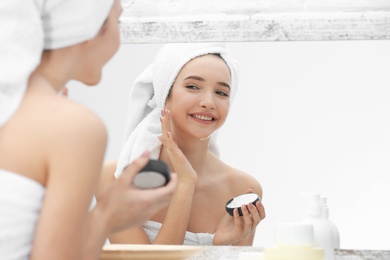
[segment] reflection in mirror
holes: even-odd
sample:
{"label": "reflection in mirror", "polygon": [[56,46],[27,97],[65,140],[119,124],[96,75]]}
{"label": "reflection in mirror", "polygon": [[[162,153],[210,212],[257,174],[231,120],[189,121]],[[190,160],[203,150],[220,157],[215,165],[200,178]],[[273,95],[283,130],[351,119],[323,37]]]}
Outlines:
{"label": "reflection in mirror", "polygon": [[[267,214],[266,219],[259,225],[254,242],[254,246],[268,246],[274,243],[274,225],[279,222],[301,221],[304,216],[304,202],[300,196],[303,192],[312,191],[327,197],[330,211],[330,217],[340,230],[341,248],[368,249],[389,249],[390,233],[390,213],[386,199],[390,197],[390,162],[390,81],[388,71],[390,56],[389,41],[334,41],[330,42],[278,42],[228,43],[229,48],[240,64],[239,89],[226,123],[221,130],[218,142],[221,149],[221,157],[231,165],[255,176],[263,186],[263,201]],[[114,159],[118,157],[122,144],[127,115],[128,95],[134,80],[148,64],[152,62],[162,44],[122,44],[120,50],[105,68],[102,82],[95,89],[75,88],[76,82],[70,83],[69,96],[88,106],[100,115],[108,127],[109,141],[106,159]]]}

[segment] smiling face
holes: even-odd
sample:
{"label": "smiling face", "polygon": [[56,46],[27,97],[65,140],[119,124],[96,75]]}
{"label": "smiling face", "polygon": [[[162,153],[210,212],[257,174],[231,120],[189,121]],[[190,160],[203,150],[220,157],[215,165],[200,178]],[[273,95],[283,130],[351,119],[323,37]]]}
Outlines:
{"label": "smiling face", "polygon": [[176,79],[166,102],[166,108],[171,111],[172,124],[171,128],[174,135],[181,135],[182,137],[204,139],[209,137],[218,129],[222,126],[226,119],[229,110],[230,102],[230,89],[231,79],[230,72],[226,64],[222,58],[216,55],[205,55],[196,58],[187,63],[181,70]]}

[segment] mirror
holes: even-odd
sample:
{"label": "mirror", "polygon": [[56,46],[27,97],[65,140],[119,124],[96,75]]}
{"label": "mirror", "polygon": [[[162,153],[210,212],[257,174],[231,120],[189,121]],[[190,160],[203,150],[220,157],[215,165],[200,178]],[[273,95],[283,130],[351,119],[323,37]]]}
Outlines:
{"label": "mirror", "polygon": [[[387,206],[386,198],[390,198],[390,178],[388,174],[390,170],[390,78],[387,65],[390,58],[390,41],[349,41],[341,42],[331,41],[327,42],[288,42],[228,43],[230,50],[240,63],[240,80],[239,89],[227,121],[221,130],[218,141],[221,149],[221,157],[229,164],[252,174],[258,178],[264,189],[263,201],[267,211],[267,217],[261,225],[255,239],[254,245],[268,245],[273,243],[274,225],[279,222],[298,221],[303,218],[303,202],[298,195],[304,191],[314,191],[328,197],[331,218],[339,228],[342,248],[367,249],[388,249],[389,232],[383,232],[390,229],[390,211]],[[102,117],[108,127],[109,139],[106,159],[118,158],[127,116],[127,98],[133,81],[154,58],[162,44],[123,44],[117,54],[105,68],[102,82],[95,88],[75,87],[78,83],[72,82],[70,89],[70,97],[84,103]]]}
{"label": "mirror", "polygon": [[[371,13],[371,26],[367,19],[354,13],[334,18],[333,23],[322,23],[324,30],[312,31],[314,20],[302,19],[289,27],[280,20],[275,20],[271,34],[256,34],[259,24],[246,25],[247,33],[238,33],[232,29],[236,23],[217,23],[207,20],[197,29],[206,33],[182,33],[197,22],[184,19],[178,24],[169,19],[165,21],[135,20],[126,17],[126,11],[140,3],[136,1],[123,1],[125,10],[125,21],[122,25],[123,43],[119,51],[104,69],[102,82],[95,88],[78,87],[79,83],[71,81],[69,97],[93,109],[106,123],[109,133],[109,140],[106,159],[117,158],[120,152],[127,115],[127,98],[133,81],[154,58],[165,41],[214,41],[227,40],[232,54],[240,63],[240,80],[238,93],[227,121],[221,130],[218,142],[220,146],[222,159],[231,165],[256,176],[264,188],[263,200],[268,216],[259,227],[253,246],[271,246],[274,241],[274,227],[277,222],[301,221],[304,216],[303,200],[299,196],[302,192],[313,191],[327,197],[331,220],[339,227],[342,249],[389,249],[390,231],[390,213],[386,199],[390,197],[390,162],[390,79],[389,72],[390,48],[388,24],[388,12]],[[288,38],[280,36],[287,31],[296,32]],[[219,25],[225,28],[224,33],[215,35]],[[338,30],[336,19],[347,25]],[[292,36],[306,35],[303,40]],[[166,28],[158,32],[156,28]],[[159,38],[160,33],[167,38]],[[270,28],[262,23],[263,28]],[[170,34],[165,32],[170,27]]]}

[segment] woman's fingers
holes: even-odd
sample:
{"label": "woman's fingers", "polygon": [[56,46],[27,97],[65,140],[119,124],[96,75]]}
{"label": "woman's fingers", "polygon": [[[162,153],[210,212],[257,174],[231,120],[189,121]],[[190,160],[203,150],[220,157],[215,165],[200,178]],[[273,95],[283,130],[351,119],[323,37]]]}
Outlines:
{"label": "woman's fingers", "polygon": [[252,223],[252,233],[256,228],[258,224],[259,224],[261,220],[261,216],[260,216],[258,211],[256,207],[256,206],[251,203],[249,205],[248,203],[249,214],[250,212]]}
{"label": "woman's fingers", "polygon": [[161,122],[162,131],[163,135],[167,132],[167,120],[165,116],[165,113],[164,110],[165,112],[164,108],[161,112],[160,120]]}
{"label": "woman's fingers", "polygon": [[171,131],[170,126],[170,111],[166,109],[163,109],[161,112],[161,117],[160,117],[162,125],[162,133],[164,134]]}
{"label": "woman's fingers", "polygon": [[241,232],[242,232],[244,237],[245,237],[249,235],[255,231],[257,226],[265,217],[265,211],[263,206],[261,202],[259,200],[256,204],[256,206],[251,203],[250,203],[246,205],[242,205],[241,208],[242,216],[239,216],[238,209],[235,209],[233,213],[234,214],[234,218],[235,226],[240,228]]}
{"label": "woman's fingers", "polygon": [[244,239],[246,237],[252,233],[253,223],[252,217],[248,210],[248,209],[247,205],[243,205],[242,204],[241,209],[243,215],[242,217],[244,221],[243,226]]}
{"label": "woman's fingers", "polygon": [[[163,117],[167,118],[167,123],[171,122],[170,121],[170,110],[166,109],[163,109]],[[168,126],[168,130],[170,130],[170,126],[168,123],[167,128]]]}
{"label": "woman's fingers", "polygon": [[154,201],[155,206],[156,210],[154,211],[164,208],[169,205],[170,202],[177,185],[177,176],[174,172],[173,174],[172,172],[170,180],[167,184],[166,186],[151,189],[145,190],[141,190],[145,197],[148,197],[148,195],[152,197],[151,200]]}
{"label": "woman's fingers", "polygon": [[131,163],[124,169],[122,175],[118,178],[118,182],[119,181],[125,185],[131,184],[136,174],[145,166],[149,159],[150,155],[149,151],[145,151],[145,152]]}
{"label": "woman's fingers", "polygon": [[252,222],[252,232],[255,231],[255,230],[257,226],[265,217],[265,212],[264,207],[260,201],[259,201],[255,203],[257,204],[256,205],[250,204],[248,204],[248,207]]}
{"label": "woman's fingers", "polygon": [[266,216],[265,209],[263,204],[259,201],[256,203],[256,207],[258,212],[261,219],[262,221]]}
{"label": "woman's fingers", "polygon": [[185,156],[174,140],[170,128],[170,111],[164,108],[161,113],[161,117],[162,135],[159,136],[159,139],[167,150],[169,158],[175,171],[178,175],[179,182],[196,183],[197,179],[197,175],[190,163]]}
{"label": "woman's fingers", "polygon": [[65,87],[61,90],[60,95],[64,97],[68,97],[68,95],[69,91],[67,87]]}
{"label": "woman's fingers", "polygon": [[242,220],[240,214],[239,216],[238,208],[235,208],[233,211],[234,225],[237,227],[241,227],[242,225]]}
{"label": "woman's fingers", "polygon": [[159,139],[168,149],[173,150],[175,144],[173,140],[170,128],[170,114],[168,110],[164,109],[161,112],[161,116],[160,118],[162,130],[162,134],[159,137]]}

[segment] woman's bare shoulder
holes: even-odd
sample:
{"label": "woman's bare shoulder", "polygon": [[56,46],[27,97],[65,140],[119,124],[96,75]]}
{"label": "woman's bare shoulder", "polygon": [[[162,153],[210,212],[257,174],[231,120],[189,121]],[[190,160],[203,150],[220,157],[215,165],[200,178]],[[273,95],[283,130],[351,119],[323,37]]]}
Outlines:
{"label": "woman's bare shoulder", "polygon": [[95,113],[79,104],[46,89],[42,91],[35,91],[27,92],[18,110],[5,126],[2,130],[2,138],[4,145],[0,151],[0,155],[4,149],[9,159],[3,164],[10,169],[37,180],[44,185],[48,177],[42,173],[47,173],[49,168],[51,173],[59,171],[52,171],[55,162],[59,167],[56,168],[78,164],[77,158],[96,158],[96,162],[104,155],[107,139],[107,131],[102,121]]}
{"label": "woman's bare shoulder", "polygon": [[45,114],[46,119],[44,124],[50,129],[52,129],[50,136],[56,140],[50,140],[59,145],[67,146],[73,144],[71,148],[78,147],[78,149],[82,149],[86,147],[93,149],[97,147],[104,147],[105,150],[107,139],[107,130],[103,122],[98,115],[89,109],[69,99],[58,96],[47,103],[47,111],[52,111],[52,113]]}
{"label": "woman's bare shoulder", "polygon": [[[77,127],[79,125],[84,126],[92,123],[95,124],[102,125],[100,120],[96,114],[86,107],[56,92],[52,86],[47,81],[44,77],[37,75],[33,75],[30,79],[24,98],[19,110],[20,116],[34,118],[39,124],[34,126],[49,125],[53,127],[59,126],[57,122],[63,122],[60,127],[73,126]],[[81,124],[68,124],[71,122],[77,122]]]}
{"label": "woman's bare shoulder", "polygon": [[29,99],[27,104],[28,108],[29,116],[36,118],[37,124],[36,126],[45,132],[45,129],[52,133],[56,137],[64,135],[72,135],[75,133],[83,134],[85,131],[91,134],[96,133],[105,135],[106,129],[101,119],[90,109],[80,104],[62,96],[56,95],[38,95]]}
{"label": "woman's bare shoulder", "polygon": [[263,193],[262,187],[259,180],[253,175],[249,173],[231,166],[225,163],[224,164],[224,168],[225,168],[224,172],[228,175],[229,181],[231,185],[231,188],[234,193],[238,195],[247,192],[248,189],[253,189],[253,191],[261,197],[262,197]]}

